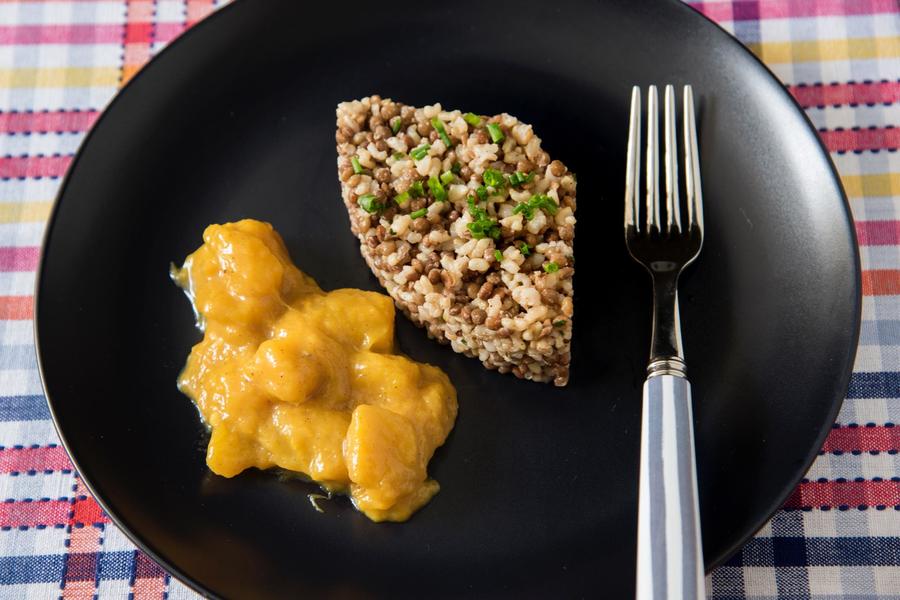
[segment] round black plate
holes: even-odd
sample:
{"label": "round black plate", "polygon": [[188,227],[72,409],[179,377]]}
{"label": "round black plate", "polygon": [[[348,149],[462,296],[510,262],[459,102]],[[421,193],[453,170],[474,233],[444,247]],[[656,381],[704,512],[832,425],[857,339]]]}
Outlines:
{"label": "round black plate", "polygon": [[[681,286],[684,338],[694,393],[704,547],[708,566],[723,561],[778,508],[815,456],[846,391],[857,337],[860,301],[854,236],[840,184],[811,126],[772,75],[727,34],[676,1],[391,3],[238,1],[178,41],[137,77],[106,111],[80,152],[62,191],[49,229],[38,288],[37,329],[44,383],[58,428],[85,481],[118,524],[165,566],[199,589],[231,597],[403,596],[465,593],[628,597],[633,589],[640,395],[649,343],[650,280],[625,252],[621,223],[628,100],[632,84],[692,83],[699,97],[700,142],[707,225],[706,246]],[[549,151],[579,174],[578,268],[573,378],[564,390],[493,373],[431,341],[400,316],[397,335],[403,352],[446,369],[459,391],[460,414],[456,429],[430,466],[442,492],[407,524],[372,524],[339,498],[318,515],[306,500],[314,486],[254,471],[229,480],[210,475],[204,464],[205,437],[193,405],[175,389],[175,379],[197,334],[188,303],[167,277],[168,265],[198,247],[204,225],[247,217],[270,220],[283,235],[297,264],[326,287],[379,288],[358,254],[339,195],[334,153],[334,112],[337,102],[375,93],[418,105],[434,102],[482,113],[510,112],[533,124]]]}

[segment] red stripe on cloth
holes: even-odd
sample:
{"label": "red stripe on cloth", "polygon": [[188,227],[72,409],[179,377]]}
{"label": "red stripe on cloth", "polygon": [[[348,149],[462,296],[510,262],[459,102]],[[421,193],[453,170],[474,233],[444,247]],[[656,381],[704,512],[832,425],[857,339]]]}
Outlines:
{"label": "red stripe on cloth", "polygon": [[0,473],[39,471],[51,470],[55,471],[73,469],[73,465],[62,446],[45,447],[34,448],[5,448],[0,451]]}
{"label": "red stripe on cloth", "polygon": [[0,26],[0,44],[8,45],[59,44],[120,44],[122,37],[122,25],[112,24],[92,24],[61,25],[8,25]]}
{"label": "red stripe on cloth", "polygon": [[0,296],[0,320],[28,320],[33,318],[33,296]]}
{"label": "red stripe on cloth", "polygon": [[900,128],[888,126],[882,127],[825,130],[820,130],[819,134],[826,146],[830,152],[865,151],[870,150],[894,150],[900,147]]}
{"label": "red stripe on cloth", "polygon": [[[13,45],[62,44],[72,45],[83,44],[110,44],[121,45],[123,38],[123,25],[115,24],[80,24],[78,25],[8,25],[0,26],[0,45]],[[181,22],[156,23],[155,42],[168,42],[185,30],[185,24]],[[151,23],[142,23],[132,22],[130,25],[139,29],[145,26],[151,28]]]}
{"label": "red stripe on cloth", "polygon": [[69,500],[55,500],[17,501],[0,503],[0,527],[33,527],[37,526],[54,527],[62,525],[82,524],[86,525],[101,524],[111,522],[93,498],[89,497],[84,497],[73,502]]}
{"label": "red stripe on cloth", "polygon": [[822,449],[825,452],[879,452],[900,449],[900,427],[895,426],[891,427],[882,426],[868,427],[860,426],[856,427],[840,427],[831,430]]}
{"label": "red stripe on cloth", "polygon": [[72,132],[85,132],[90,128],[99,116],[99,112],[95,110],[80,111],[76,110],[62,110],[58,111],[22,112],[0,112],[0,133],[12,134],[25,133]]}
{"label": "red stripe on cloth", "polygon": [[188,26],[191,26],[215,11],[215,0],[187,0],[186,14]]}
{"label": "red stripe on cloth", "polygon": [[894,220],[856,221],[856,227],[859,245],[868,246],[900,245],[900,221]]}
{"label": "red stripe on cloth", "polygon": [[829,508],[852,507],[900,506],[900,479],[896,480],[885,480],[806,482],[800,484],[791,495],[785,504],[784,508]]}
{"label": "red stripe on cloth", "polygon": [[105,514],[97,502],[90,496],[80,497],[74,504],[72,508],[72,520],[76,523],[104,523],[109,522],[109,518]]}
{"label": "red stripe on cloth", "polygon": [[40,253],[40,248],[36,247],[0,247],[0,272],[10,272],[35,271]]}
{"label": "red stripe on cloth", "polygon": [[52,500],[48,501],[39,501],[25,502],[21,501],[0,503],[0,527],[32,527],[40,525],[50,527],[68,524],[72,503],[68,500]]}
{"label": "red stripe on cloth", "polygon": [[834,106],[863,104],[867,105],[888,104],[900,101],[900,81],[885,81],[854,82],[789,86],[789,91],[803,108],[823,106]]}
{"label": "red stripe on cloth", "polygon": [[0,157],[0,178],[26,178],[59,177],[65,173],[72,160],[72,155],[34,155],[32,156],[12,156]]}
{"label": "red stripe on cloth", "polygon": [[126,31],[124,39],[124,43],[129,44],[137,43],[140,44],[145,44],[150,42],[153,33],[154,27],[153,23],[147,22],[129,22],[126,27]]}
{"label": "red stripe on cloth", "polygon": [[690,4],[709,18],[717,22],[728,21],[754,21],[764,19],[776,19],[819,16],[848,15],[862,15],[898,12],[896,0],[793,0],[789,2],[782,0],[735,0],[731,2],[716,2],[712,3],[692,2]]}
{"label": "red stripe on cloth", "polygon": [[156,26],[156,32],[155,39],[156,43],[165,43],[169,42],[185,31],[187,27],[184,23],[177,23],[172,22],[168,23],[158,23]]}
{"label": "red stripe on cloth", "polygon": [[863,294],[869,296],[892,295],[900,295],[900,269],[881,269],[879,270],[866,270],[862,272],[862,290]]}

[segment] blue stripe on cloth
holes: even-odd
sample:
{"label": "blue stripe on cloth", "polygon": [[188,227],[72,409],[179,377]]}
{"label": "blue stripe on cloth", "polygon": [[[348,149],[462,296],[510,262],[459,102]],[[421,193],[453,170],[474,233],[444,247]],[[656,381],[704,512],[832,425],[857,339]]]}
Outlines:
{"label": "blue stripe on cloth", "polygon": [[900,372],[859,372],[852,375],[846,398],[851,399],[876,398],[895,398],[900,397]]}
{"label": "blue stripe on cloth", "polygon": [[738,553],[725,564],[732,566],[785,567],[844,566],[900,566],[900,537],[859,537],[815,538],[793,537],[759,537],[753,539]]}
{"label": "blue stripe on cloth", "polygon": [[100,557],[98,569],[100,580],[126,579],[130,578],[133,568],[135,555],[134,551],[119,551],[102,553]]}
{"label": "blue stripe on cloth", "polygon": [[50,414],[44,395],[23,395],[21,396],[0,396],[0,421],[30,421],[50,419]]}
{"label": "blue stripe on cloth", "polygon": [[900,346],[900,320],[879,320],[873,321],[867,320],[862,322],[859,341],[860,345],[864,345],[873,346],[877,345],[888,346]]}
{"label": "blue stripe on cloth", "polygon": [[0,557],[0,583],[8,585],[62,581],[65,557],[64,553],[56,555],[12,556]]}
{"label": "blue stripe on cloth", "polygon": [[0,354],[0,370],[33,369],[37,369],[37,363],[34,345],[20,345],[4,346]]}

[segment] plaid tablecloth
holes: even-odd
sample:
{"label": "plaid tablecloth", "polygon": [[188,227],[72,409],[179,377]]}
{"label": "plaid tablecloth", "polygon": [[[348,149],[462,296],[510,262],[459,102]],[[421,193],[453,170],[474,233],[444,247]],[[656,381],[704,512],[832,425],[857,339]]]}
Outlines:
{"label": "plaid tablecloth", "polygon": [[[740,553],[706,579],[710,598],[807,598],[900,599],[900,228],[900,0],[733,0],[690,3],[729,30],[770,66],[806,110],[832,154],[849,196],[861,247],[864,292],[862,332],[853,379],[844,407],[815,464],[781,511]],[[0,0],[0,500],[0,598],[120,598],[179,598],[196,596],[133,546],[90,498],[54,433],[37,374],[32,335],[33,284],[41,237],[60,179],[89,127],[113,95],[150,57],[181,32],[228,0]]]}

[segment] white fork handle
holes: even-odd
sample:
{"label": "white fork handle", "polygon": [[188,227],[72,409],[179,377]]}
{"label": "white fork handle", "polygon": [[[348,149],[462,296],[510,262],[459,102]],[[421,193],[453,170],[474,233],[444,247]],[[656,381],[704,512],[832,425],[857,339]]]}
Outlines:
{"label": "white fork handle", "polygon": [[644,384],[643,397],[639,497],[637,575],[637,600],[701,600],[705,597],[704,580],[704,565],[701,542],[690,384],[685,378],[671,375],[660,375],[649,378]]}

